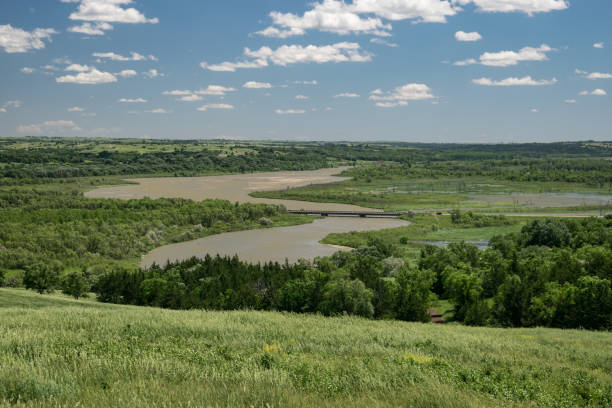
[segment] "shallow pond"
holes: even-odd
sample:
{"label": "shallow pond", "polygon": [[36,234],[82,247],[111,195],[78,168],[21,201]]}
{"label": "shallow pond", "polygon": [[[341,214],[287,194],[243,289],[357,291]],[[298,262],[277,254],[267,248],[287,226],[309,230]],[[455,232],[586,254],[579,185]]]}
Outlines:
{"label": "shallow pond", "polygon": [[207,254],[227,256],[238,255],[241,260],[255,263],[271,261],[284,262],[286,258],[290,263],[294,263],[299,259],[313,259],[320,256],[329,256],[340,249],[344,248],[322,244],[318,242],[331,233],[342,233],[354,231],[364,231],[385,229],[406,226],[411,223],[400,219],[382,218],[330,217],[322,219],[317,219],[313,223],[295,226],[233,232],[210,236],[192,241],[164,246],[153,250],[142,258],[140,265],[146,269],[155,263],[163,266],[168,262],[188,259],[194,256],[203,257]]}

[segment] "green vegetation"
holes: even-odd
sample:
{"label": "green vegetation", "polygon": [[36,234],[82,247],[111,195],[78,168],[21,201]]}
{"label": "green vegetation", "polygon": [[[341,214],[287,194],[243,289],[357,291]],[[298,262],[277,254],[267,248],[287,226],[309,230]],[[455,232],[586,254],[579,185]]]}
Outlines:
{"label": "green vegetation", "polygon": [[[489,215],[477,212],[607,210],[591,196],[612,193],[612,146],[608,143],[568,143],[516,145],[457,145],[342,143],[301,143],[25,138],[0,140],[0,285],[30,289],[0,289],[0,406],[34,407],[69,406],[105,407],[114,406],[246,406],[587,407],[612,406],[612,219],[547,220]],[[141,255],[156,247],[227,231],[298,224],[313,219],[287,214],[282,207],[209,200],[201,202],[179,199],[104,200],[83,198],[83,191],[97,186],[122,184],[125,176],[187,176],[259,171],[316,169],[340,164],[359,165],[346,172],[353,180],[257,195],[323,202],[340,202],[387,209],[446,209],[451,215],[413,215],[411,226],[390,230],[329,235],[324,242],[356,248],[330,257],[288,265],[249,265],[236,258],[206,257],[144,270],[135,267]],[[400,321],[426,322],[433,305],[450,325],[435,325]],[[515,193],[581,193],[564,201],[555,196],[518,197]],[[490,241],[490,249],[478,248],[465,241]],[[472,327],[467,325],[507,327],[560,327],[556,329]],[[451,242],[448,247],[432,247],[427,241]],[[566,328],[589,328],[600,332],[577,331]]]}
{"label": "green vegetation", "polygon": [[[137,200],[86,199],[76,190],[64,186],[60,189],[40,188],[14,188],[0,189],[0,244],[0,269],[27,269],[37,263],[59,262],[66,268],[74,267],[85,270],[90,268],[103,269],[118,263],[135,266],[141,255],[156,247],[169,243],[190,240],[222,232],[311,222],[311,218],[287,214],[283,208],[258,204],[236,204],[219,200],[209,200],[202,202],[181,199]],[[261,218],[270,218],[271,224],[262,226]]]}
{"label": "green vegetation", "polygon": [[[411,217],[404,217],[412,223],[405,227],[376,231],[368,231],[333,234],[328,235],[322,242],[328,244],[357,248],[365,245],[375,239],[382,240],[395,247],[398,255],[415,266],[420,256],[420,249],[430,241],[439,242],[482,242],[490,240],[493,236],[517,232],[532,218],[524,217],[496,217],[492,219],[497,221],[494,226],[479,226],[472,224],[453,224],[451,216],[423,215],[418,214]],[[476,215],[479,225],[482,219],[491,219],[487,216]]]}
{"label": "green vegetation", "polygon": [[[280,191],[256,192],[253,196],[267,198],[275,198],[305,201],[342,203],[389,210],[406,210],[470,208],[489,211],[502,208],[508,212],[528,208],[565,207],[576,207],[580,210],[611,210],[609,200],[612,193],[612,162],[603,157],[586,160],[579,158],[547,159],[549,157],[504,159],[501,153],[497,158],[478,161],[445,159],[441,157],[401,164],[392,163],[352,168],[342,172],[343,176],[352,177],[351,180],[330,184],[314,185]],[[598,199],[597,194],[605,194]]]}
{"label": "green vegetation", "polygon": [[[538,326],[608,330],[612,327],[612,218],[606,219],[562,220],[536,220],[525,225],[519,233],[492,237],[490,248],[483,251],[472,245],[461,243],[450,244],[448,248],[427,246],[422,249],[417,267],[407,265],[394,243],[374,233],[366,244],[349,253],[338,252],[331,257],[318,259],[314,264],[281,265],[277,264],[251,265],[240,262],[238,257],[193,259],[137,272],[115,270],[101,276],[94,287],[100,301],[181,309],[199,308],[221,310],[249,309],[286,311],[304,313],[318,312],[330,316],[344,314],[411,321],[426,321],[430,319],[427,310],[437,297],[450,300],[454,307],[454,320],[473,325],[488,325],[522,327]],[[505,223],[505,217],[470,217],[472,223],[492,222]],[[455,214],[450,221],[465,221],[465,217]]]}
{"label": "green vegetation", "polygon": [[603,407],[612,405],[612,337],[610,333],[543,329],[498,329],[416,324],[393,321],[372,321],[351,317],[325,318],[321,316],[242,311],[236,312],[169,311],[159,309],[109,305],[54,295],[43,296],[18,290],[0,289],[0,320],[5,330],[0,331],[0,405],[21,407],[82,406],[92,407],[211,406],[369,406],[456,407],[506,407],[529,406],[556,407]]}

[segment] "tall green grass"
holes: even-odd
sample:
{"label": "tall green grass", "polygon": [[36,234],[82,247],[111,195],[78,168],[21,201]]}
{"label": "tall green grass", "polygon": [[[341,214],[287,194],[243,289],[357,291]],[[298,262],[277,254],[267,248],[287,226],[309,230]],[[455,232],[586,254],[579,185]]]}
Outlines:
{"label": "tall green grass", "polygon": [[533,329],[511,330],[364,320],[350,317],[330,318],[315,316],[242,311],[238,312],[176,311],[99,304],[92,301],[75,301],[62,296],[41,296],[20,290],[0,289],[0,406],[45,407],[67,406],[102,407],[309,406],[409,406],[413,407],[586,406],[610,406],[612,402],[612,333]]}

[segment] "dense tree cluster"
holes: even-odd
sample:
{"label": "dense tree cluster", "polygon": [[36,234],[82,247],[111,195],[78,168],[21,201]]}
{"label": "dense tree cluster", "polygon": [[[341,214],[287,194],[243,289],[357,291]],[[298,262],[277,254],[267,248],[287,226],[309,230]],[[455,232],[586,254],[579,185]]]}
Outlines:
{"label": "dense tree cluster", "polygon": [[426,271],[411,270],[401,263],[388,267],[389,259],[395,249],[377,240],[351,253],[338,253],[331,257],[319,259],[312,265],[306,262],[294,265],[273,263],[262,265],[253,265],[242,262],[236,258],[208,257],[170,264],[163,268],[155,266],[147,270],[132,272],[118,268],[101,276],[94,287],[99,299],[104,302],[154,306],[179,309],[200,308],[222,310],[242,309],[279,310],[300,313],[312,313],[319,312],[325,315],[351,314],[359,316],[424,321],[428,319],[427,308],[431,300],[431,288],[435,275]]}
{"label": "dense tree cluster", "polygon": [[455,319],[468,324],[480,325],[489,324],[517,327],[528,326],[543,326],[569,328],[612,329],[612,218],[602,219],[591,218],[582,220],[536,220],[525,226],[520,233],[496,237],[491,240],[491,247],[485,251],[479,251],[476,247],[464,244],[452,244],[447,248],[426,247],[421,253],[420,268],[434,271],[436,278],[433,289],[439,297],[451,299],[455,306]]}

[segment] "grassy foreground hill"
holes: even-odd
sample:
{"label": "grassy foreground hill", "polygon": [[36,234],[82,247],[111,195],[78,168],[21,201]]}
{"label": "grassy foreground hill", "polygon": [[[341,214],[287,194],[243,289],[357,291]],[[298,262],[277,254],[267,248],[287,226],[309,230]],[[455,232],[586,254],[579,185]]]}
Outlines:
{"label": "grassy foreground hill", "polygon": [[42,296],[21,290],[0,289],[0,406],[171,407],[234,406],[369,406],[454,407],[544,406],[612,406],[612,333],[606,332],[568,331],[548,329],[501,329],[364,320],[350,317],[326,318],[318,316],[244,311],[233,312],[177,311],[102,304],[89,300],[78,301],[59,295]]}

